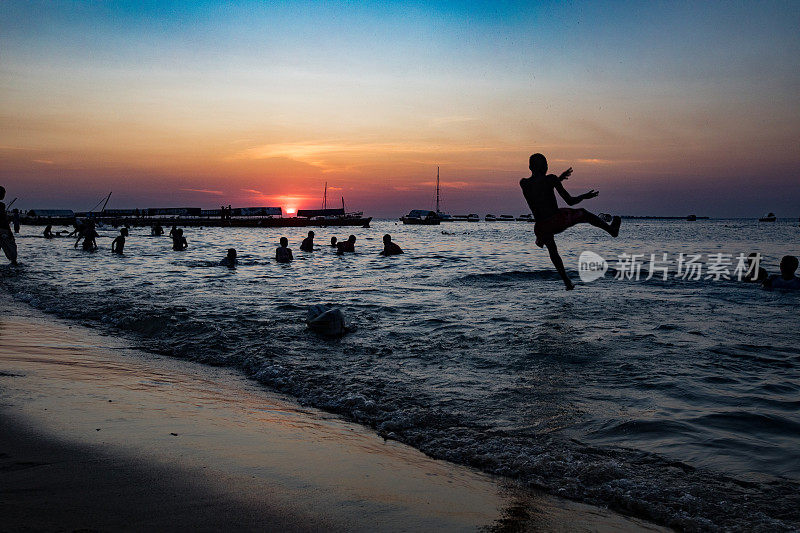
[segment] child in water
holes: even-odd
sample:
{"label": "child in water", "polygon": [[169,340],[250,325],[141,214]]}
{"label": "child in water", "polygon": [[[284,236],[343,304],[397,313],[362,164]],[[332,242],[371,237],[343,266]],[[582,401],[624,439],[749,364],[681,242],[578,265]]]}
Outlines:
{"label": "child in water", "polygon": [[220,265],[225,266],[229,268],[235,268],[238,263],[237,254],[236,250],[234,248],[230,248],[227,252],[227,256],[221,260]]}
{"label": "child in water", "polygon": [[383,238],[384,248],[382,252],[378,255],[387,256],[391,256],[405,253],[403,251],[396,243],[392,242],[390,234],[386,234]]}
{"label": "child in water", "polygon": [[356,241],[356,237],[354,235],[350,235],[347,241],[343,242],[339,242],[337,246],[337,254],[341,255],[347,252],[353,253],[355,252],[354,245]]}
{"label": "child in water", "polygon": [[780,263],[781,275],[772,275],[763,282],[763,287],[772,289],[774,288],[779,289],[800,290],[800,278],[794,275],[798,267],[798,258],[795,256],[788,255],[783,257]]}
{"label": "child in water", "polygon": [[315,235],[314,231],[309,231],[307,237],[301,242],[300,250],[307,252],[313,252],[313,240]]}
{"label": "child in water", "polygon": [[280,237],[280,246],[276,250],[276,261],[279,263],[288,263],[293,260],[293,256],[292,251],[288,246],[288,239],[285,237]]}
{"label": "child in water", "polygon": [[97,251],[96,237],[99,236],[95,229],[95,225],[93,221],[88,221],[84,226],[82,230],[79,234],[74,246],[76,249],[82,238],[83,240],[82,249],[85,251]]}
{"label": "child in water", "polygon": [[113,240],[111,246],[111,252],[121,255],[123,254],[126,238],[129,233],[127,228],[121,228],[120,231],[120,235]]}
{"label": "child in water", "polygon": [[188,244],[186,239],[183,235],[183,230],[178,228],[173,232],[169,232],[172,234],[173,242],[173,250],[178,251],[183,251],[188,248]]}

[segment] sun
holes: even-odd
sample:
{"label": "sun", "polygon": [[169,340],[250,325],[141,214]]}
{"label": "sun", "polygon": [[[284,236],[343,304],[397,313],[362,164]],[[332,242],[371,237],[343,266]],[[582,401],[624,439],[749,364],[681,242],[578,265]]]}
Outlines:
{"label": "sun", "polygon": [[286,209],[286,213],[290,215],[292,215],[296,213],[296,208],[292,207],[287,207]]}

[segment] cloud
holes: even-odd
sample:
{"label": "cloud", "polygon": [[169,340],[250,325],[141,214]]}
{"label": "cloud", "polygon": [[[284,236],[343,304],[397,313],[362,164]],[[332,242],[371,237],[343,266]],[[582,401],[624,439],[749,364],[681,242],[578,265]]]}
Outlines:
{"label": "cloud", "polygon": [[33,159],[32,162],[47,165],[52,165],[55,163],[51,160],[39,159]]}
{"label": "cloud", "polygon": [[470,144],[448,144],[404,142],[386,143],[356,143],[332,140],[334,141],[316,141],[268,144],[256,146],[240,151],[233,155],[231,159],[268,159],[281,157],[303,162],[315,166],[323,166],[323,161],[331,156],[361,154],[441,154],[491,152],[503,151],[510,147],[489,146]]}
{"label": "cloud", "polygon": [[[465,181],[441,181],[440,184],[441,187],[455,188],[458,189],[468,188],[475,185],[474,183],[470,183]],[[436,182],[430,181],[421,183],[421,185],[426,186],[432,187],[436,185]]]}
{"label": "cloud", "polygon": [[429,121],[430,126],[434,127],[468,123],[469,122],[474,122],[478,120],[477,118],[470,116],[449,116],[443,117],[435,118]]}
{"label": "cloud", "polygon": [[220,196],[224,194],[223,191],[206,189],[184,188],[181,189],[181,190],[201,193],[213,195]]}
{"label": "cloud", "polygon": [[593,158],[586,158],[584,159],[578,159],[577,161],[581,163],[595,164],[604,165],[612,164],[614,162],[610,160],[609,160]]}

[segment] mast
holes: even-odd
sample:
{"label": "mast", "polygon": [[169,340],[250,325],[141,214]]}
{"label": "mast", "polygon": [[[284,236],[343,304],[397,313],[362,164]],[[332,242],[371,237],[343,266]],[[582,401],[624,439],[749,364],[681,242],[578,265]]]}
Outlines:
{"label": "mast", "polygon": [[341,197],[342,201],[342,210],[345,211],[345,205],[344,198],[343,196]]}
{"label": "mast", "polygon": [[106,199],[104,203],[102,208],[101,208],[100,212],[103,213],[106,207],[106,206],[110,199],[112,192],[109,192],[109,194]]}
{"label": "mast", "polygon": [[440,195],[439,174],[439,166],[437,166],[437,172],[436,193],[436,213],[438,214],[440,210],[439,203],[440,205]]}
{"label": "mast", "polygon": [[324,193],[322,207],[323,210],[327,208],[327,182],[325,182],[324,189]]}

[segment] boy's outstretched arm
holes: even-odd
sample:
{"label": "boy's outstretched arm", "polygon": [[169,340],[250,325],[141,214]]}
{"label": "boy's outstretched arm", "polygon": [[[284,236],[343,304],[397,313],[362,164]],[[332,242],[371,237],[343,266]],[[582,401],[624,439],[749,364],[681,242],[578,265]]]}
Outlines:
{"label": "boy's outstretched arm", "polygon": [[599,192],[595,190],[591,190],[588,192],[583,194],[576,197],[571,196],[559,181],[555,186],[556,190],[568,205],[572,206],[577,204],[584,200],[593,198],[598,196]]}

